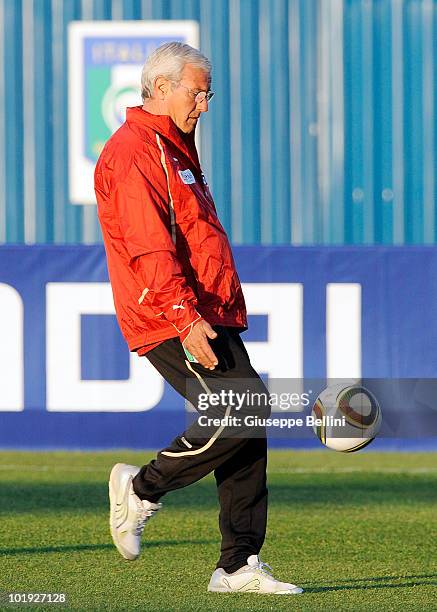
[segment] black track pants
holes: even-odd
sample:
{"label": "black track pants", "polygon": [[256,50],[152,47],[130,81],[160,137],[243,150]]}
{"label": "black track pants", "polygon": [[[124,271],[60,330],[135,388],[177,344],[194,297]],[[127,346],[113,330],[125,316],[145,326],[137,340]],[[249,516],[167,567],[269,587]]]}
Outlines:
{"label": "black track pants", "polygon": [[[166,448],[158,453],[156,459],[143,466],[133,482],[135,492],[140,498],[155,502],[168,492],[188,485],[197,481],[214,470],[218,491],[220,506],[219,524],[222,537],[221,555],[216,567],[221,567],[230,573],[245,565],[248,555],[259,553],[265,538],[267,511],[266,467],[267,448],[264,428],[258,429],[254,437],[250,429],[234,436],[227,428],[204,429],[194,422]],[[205,388],[214,393],[219,393],[222,388],[243,388],[265,396],[268,392],[258,374],[251,366],[247,352],[237,330],[229,327],[214,326],[218,338],[209,341],[219,363],[212,372],[199,364],[189,362],[178,338],[167,340],[146,355],[150,362],[173,387],[196,407],[196,393],[204,392]],[[268,403],[261,408],[241,408],[254,415],[264,417],[268,415]],[[223,415],[227,407],[214,408],[214,416]]]}

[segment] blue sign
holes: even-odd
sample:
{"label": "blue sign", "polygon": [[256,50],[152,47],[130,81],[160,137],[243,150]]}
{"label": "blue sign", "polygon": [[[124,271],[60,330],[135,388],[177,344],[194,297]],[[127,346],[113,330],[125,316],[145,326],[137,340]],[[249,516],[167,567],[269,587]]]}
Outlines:
{"label": "blue sign", "polygon": [[[1,384],[0,405],[0,447],[139,448],[162,446],[183,430],[185,421],[184,402],[161,378],[146,359],[130,353],[117,327],[103,246],[0,246],[0,301],[2,305],[0,359]],[[285,247],[235,247],[234,252],[248,307],[249,330],[242,335],[254,367],[265,377],[279,379],[336,378],[437,378],[437,249],[432,247],[355,247],[323,248]]]}

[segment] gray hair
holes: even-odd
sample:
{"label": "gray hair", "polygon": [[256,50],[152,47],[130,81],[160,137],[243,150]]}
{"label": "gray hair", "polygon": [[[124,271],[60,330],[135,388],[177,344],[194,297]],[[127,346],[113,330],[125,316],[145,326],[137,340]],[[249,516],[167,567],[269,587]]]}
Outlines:
{"label": "gray hair", "polygon": [[201,68],[206,72],[210,73],[212,68],[211,62],[200,52],[187,44],[179,42],[171,42],[162,45],[153,52],[146,60],[142,69],[141,84],[141,91],[142,99],[153,97],[153,92],[156,79],[161,76],[169,80],[177,82],[180,80],[181,74],[186,64],[190,64],[197,68]]}

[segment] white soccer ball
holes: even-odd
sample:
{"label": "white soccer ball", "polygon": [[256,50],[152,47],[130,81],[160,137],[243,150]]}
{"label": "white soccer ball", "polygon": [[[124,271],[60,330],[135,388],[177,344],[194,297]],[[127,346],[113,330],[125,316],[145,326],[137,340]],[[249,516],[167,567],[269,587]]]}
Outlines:
{"label": "white soccer ball", "polygon": [[377,400],[369,390],[357,384],[348,385],[344,383],[327,387],[317,398],[312,409],[313,429],[320,441],[327,447],[340,452],[354,452],[365,447],[376,437],[382,421],[381,410]]}

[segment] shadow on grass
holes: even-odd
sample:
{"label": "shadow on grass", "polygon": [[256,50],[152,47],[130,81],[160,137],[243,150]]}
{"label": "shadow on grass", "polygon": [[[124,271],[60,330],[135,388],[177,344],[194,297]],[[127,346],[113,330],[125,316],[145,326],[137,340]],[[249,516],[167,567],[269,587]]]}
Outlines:
{"label": "shadow on grass", "polygon": [[[67,545],[51,546],[33,547],[11,548],[0,548],[0,555],[5,556],[10,556],[26,554],[78,552],[85,551],[115,550],[114,544],[87,544]],[[157,547],[165,547],[191,545],[200,545],[216,543],[216,540],[163,540],[159,541],[147,541],[147,549]]]}
{"label": "shadow on grass", "polygon": [[[313,474],[304,480],[291,474],[279,481],[277,477],[269,478],[269,502],[276,507],[297,505],[305,506],[334,504],[341,507],[354,506],[364,506],[411,503],[416,507],[423,503],[428,504],[437,502],[437,489],[426,475],[417,475],[412,479],[380,474],[360,476],[346,474],[340,479],[332,480],[325,475],[317,477]],[[0,497],[0,514],[4,516],[38,511],[46,513],[58,513],[62,511],[86,512],[91,511],[106,511],[108,506],[107,483],[96,484],[75,482],[50,483],[33,481],[26,482],[22,479],[16,483],[2,482]],[[188,509],[192,508],[204,510],[218,508],[217,496],[214,481],[207,479],[188,487],[172,492],[165,497],[166,506],[173,509]]]}
{"label": "shadow on grass", "polygon": [[433,578],[437,578],[437,574],[412,574],[414,575],[407,574],[409,575],[392,576],[394,575],[381,576],[354,578],[343,579],[337,580],[337,582],[344,583],[349,583],[368,582],[373,581],[378,582],[392,580],[392,581],[410,579],[418,578],[420,579]]}
{"label": "shadow on grass", "polygon": [[437,580],[428,580],[431,579],[437,579],[437,574],[414,574],[416,575],[396,576],[370,577],[356,579],[340,580],[336,582],[345,583],[354,583],[352,584],[341,584],[321,586],[305,586],[305,583],[302,584],[305,593],[319,593],[337,591],[341,591],[398,588],[405,588],[419,586],[437,586]]}

